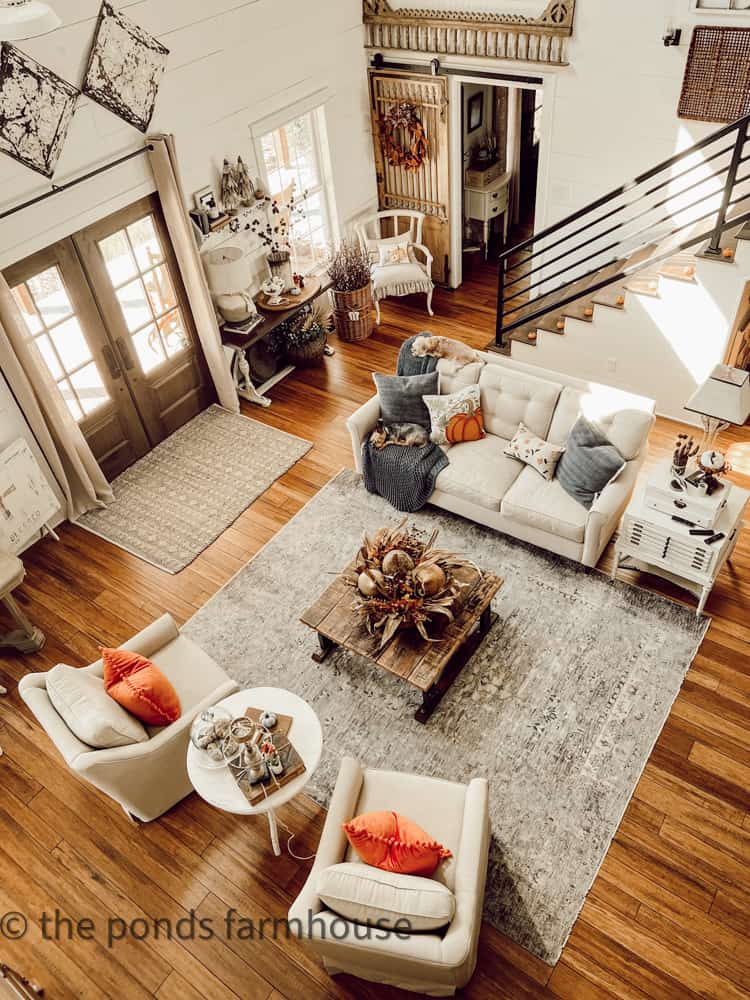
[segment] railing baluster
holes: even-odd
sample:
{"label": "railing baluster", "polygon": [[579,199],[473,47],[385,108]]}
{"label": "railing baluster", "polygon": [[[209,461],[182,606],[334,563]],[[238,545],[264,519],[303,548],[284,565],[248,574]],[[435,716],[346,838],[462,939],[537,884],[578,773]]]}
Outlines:
{"label": "railing baluster", "polygon": [[504,298],[505,286],[505,270],[506,260],[501,258],[498,265],[498,286],[497,307],[496,330],[496,344],[499,349],[503,347]]}
{"label": "railing baluster", "polygon": [[737,177],[737,172],[741,162],[745,143],[747,139],[748,122],[745,118],[738,127],[732,159],[728,171],[721,203],[717,217],[716,223],[708,246],[704,252],[708,254],[721,255],[721,238],[724,230],[726,219],[726,214],[734,188]]}

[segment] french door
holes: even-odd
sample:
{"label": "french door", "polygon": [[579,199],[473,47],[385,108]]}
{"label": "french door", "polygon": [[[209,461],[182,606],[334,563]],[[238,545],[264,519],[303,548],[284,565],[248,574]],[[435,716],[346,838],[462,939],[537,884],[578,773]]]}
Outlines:
{"label": "french door", "polygon": [[107,478],[111,479],[213,401],[213,391],[190,315],[188,304],[156,196],[150,196],[5,270],[5,276],[19,306],[36,362],[46,367]]}
{"label": "french door", "polygon": [[[447,78],[397,71],[369,69],[369,76],[373,141],[379,203],[379,209],[411,209],[425,213],[423,240],[433,255],[433,279],[440,283],[447,283],[449,278],[450,231],[449,144]],[[407,171],[403,165],[393,165],[384,154],[381,133],[381,122],[385,113],[402,103],[413,106],[424,128],[428,147],[427,155],[416,171]],[[409,144],[411,137],[402,130],[397,139],[400,143]]]}

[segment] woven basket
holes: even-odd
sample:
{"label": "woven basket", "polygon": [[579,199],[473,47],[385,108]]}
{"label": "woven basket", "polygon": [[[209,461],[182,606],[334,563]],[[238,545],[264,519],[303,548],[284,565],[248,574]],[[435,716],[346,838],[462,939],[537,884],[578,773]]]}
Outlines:
{"label": "woven basket", "polygon": [[293,346],[288,344],[285,350],[285,356],[289,363],[298,367],[303,367],[321,364],[323,361],[327,335],[325,331],[322,331],[318,338],[304,345],[298,346]]}
{"label": "woven basket", "polygon": [[371,285],[369,282],[366,286],[351,292],[332,291],[334,306],[334,315],[337,333],[340,339],[346,341],[361,341],[366,339],[371,335],[373,327],[373,315]]}

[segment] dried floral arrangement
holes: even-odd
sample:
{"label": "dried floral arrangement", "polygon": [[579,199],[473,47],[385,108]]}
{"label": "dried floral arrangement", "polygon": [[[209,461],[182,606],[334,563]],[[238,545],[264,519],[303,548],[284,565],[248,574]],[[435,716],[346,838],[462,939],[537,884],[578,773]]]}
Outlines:
{"label": "dried floral arrangement", "polygon": [[413,173],[419,170],[428,154],[429,149],[424,126],[417,113],[416,106],[407,102],[402,102],[391,107],[378,121],[384,157],[395,167],[402,166],[409,172]]}
{"label": "dried floral arrangement", "polygon": [[430,625],[439,627],[453,620],[456,598],[464,584],[454,576],[456,570],[475,566],[470,561],[446,550],[436,548],[437,529],[428,537],[414,526],[406,527],[406,518],[394,528],[381,528],[371,539],[365,534],[355,562],[355,567],[347,581],[358,591],[353,608],[361,615],[370,634],[382,633],[380,645],[381,650],[401,628],[415,628],[426,641],[439,641],[440,636],[431,637],[427,630]]}
{"label": "dried floral arrangement", "polygon": [[368,252],[355,240],[344,240],[336,247],[332,245],[329,251],[328,271],[334,290],[338,292],[353,292],[365,287],[371,281],[371,264]]}
{"label": "dried floral arrangement", "polygon": [[277,354],[283,354],[287,346],[302,347],[326,335],[331,329],[331,318],[330,311],[317,300],[309,306],[303,306],[298,314],[271,333],[268,339],[271,350]]}
{"label": "dried floral arrangement", "polygon": [[308,193],[305,189],[298,199],[292,195],[289,199],[284,200],[266,195],[258,198],[258,202],[264,202],[266,211],[261,216],[255,215],[252,220],[245,225],[245,230],[249,230],[258,236],[269,255],[289,251],[291,247],[291,231],[293,215],[303,219],[305,214],[304,201]]}
{"label": "dried floral arrangement", "polygon": [[673,458],[673,469],[677,472],[685,473],[684,472],[690,459],[696,456],[699,449],[692,436],[680,432],[675,440]]}

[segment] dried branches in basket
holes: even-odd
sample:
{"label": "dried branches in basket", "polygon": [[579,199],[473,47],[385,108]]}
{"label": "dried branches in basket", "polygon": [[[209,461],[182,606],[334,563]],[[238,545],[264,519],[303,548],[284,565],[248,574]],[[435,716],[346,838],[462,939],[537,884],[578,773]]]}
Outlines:
{"label": "dried branches in basket", "polygon": [[382,633],[380,645],[381,650],[401,628],[416,628],[422,638],[428,641],[438,641],[440,637],[431,637],[427,630],[430,625],[446,624],[454,619],[454,608],[458,594],[465,585],[456,575],[456,571],[474,567],[473,563],[453,553],[435,547],[438,529],[428,537],[414,526],[407,527],[405,519],[393,528],[381,528],[371,539],[365,534],[356,558],[355,567],[348,581],[358,592],[353,608],[361,615],[370,634]]}

